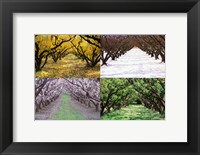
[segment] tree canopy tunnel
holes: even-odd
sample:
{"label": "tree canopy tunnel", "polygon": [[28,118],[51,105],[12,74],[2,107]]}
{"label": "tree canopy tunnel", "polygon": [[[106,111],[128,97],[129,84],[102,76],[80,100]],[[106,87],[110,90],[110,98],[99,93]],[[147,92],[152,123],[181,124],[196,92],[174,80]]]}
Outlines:
{"label": "tree canopy tunnel", "polygon": [[87,66],[93,67],[97,65],[99,63],[100,59],[100,36],[98,35],[35,35],[35,71],[37,72],[42,70],[48,62],[48,58],[52,58],[55,63],[59,60],[62,60],[63,58],[68,56],[68,54],[73,54],[84,61],[85,62]]}
{"label": "tree canopy tunnel", "polygon": [[100,83],[99,79],[95,79],[77,78],[65,78],[65,87],[64,85],[65,90],[69,92],[71,96],[81,104],[89,108],[95,107],[96,111],[100,111]]}
{"label": "tree canopy tunnel", "polygon": [[45,78],[41,79],[37,78],[35,80],[35,111],[37,112],[43,108],[54,102],[62,93],[67,93],[73,98],[78,101],[77,103],[81,104],[86,107],[89,108],[94,108],[97,110],[95,111],[100,111],[100,84],[99,79],[91,79],[77,78],[55,79]]}
{"label": "tree canopy tunnel", "polygon": [[165,113],[165,79],[157,78],[149,79],[151,78],[145,79],[146,78],[140,79],[135,79],[137,78],[132,79],[116,78],[104,78],[106,79],[101,79],[101,92],[100,96],[101,100],[101,116],[113,110],[118,110],[129,105],[134,104],[141,104],[148,108],[152,110],[158,111],[161,115]]}
{"label": "tree canopy tunnel", "polygon": [[102,35],[101,38],[101,57],[102,65],[107,65],[107,62],[109,59],[114,60],[118,58],[123,55],[129,51],[133,48],[136,47],[140,49],[144,52],[152,57],[155,57],[155,59],[159,59],[159,57],[161,58],[161,62],[165,62],[165,35]]}

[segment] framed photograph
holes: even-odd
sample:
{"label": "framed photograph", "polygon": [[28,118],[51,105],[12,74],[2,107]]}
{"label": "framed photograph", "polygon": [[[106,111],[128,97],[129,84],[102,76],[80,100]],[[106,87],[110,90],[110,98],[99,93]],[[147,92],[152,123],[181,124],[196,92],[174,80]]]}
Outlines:
{"label": "framed photograph", "polygon": [[0,0],[0,52],[0,74],[0,119],[0,150],[2,154],[131,154],[200,154],[199,137],[200,128],[199,117],[200,107],[198,102],[199,82],[199,68],[198,63],[199,59],[199,15],[200,4],[198,0],[179,0],[175,1],[167,0],[146,1],[126,0],[111,0],[107,1],[99,0],[90,1],[50,0]]}

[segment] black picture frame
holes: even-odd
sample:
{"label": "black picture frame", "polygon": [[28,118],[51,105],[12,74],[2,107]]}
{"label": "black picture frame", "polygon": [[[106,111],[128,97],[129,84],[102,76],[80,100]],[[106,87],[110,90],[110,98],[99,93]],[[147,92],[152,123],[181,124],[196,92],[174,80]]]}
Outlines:
{"label": "black picture frame", "polygon": [[[199,40],[200,34],[200,2],[197,0],[81,0],[4,0],[0,0],[0,152],[3,154],[78,154],[96,154],[100,155],[113,154],[118,154],[122,155],[129,154],[143,155],[148,154],[171,154],[175,155],[179,154],[184,155],[193,155],[200,154],[200,106],[198,92],[199,94],[200,83],[198,79],[200,76],[200,53],[199,55],[200,44]],[[13,142],[13,79],[13,13],[49,13],[47,12],[56,13],[82,12],[95,13],[99,12],[116,13],[127,13],[131,12],[140,13],[187,13],[187,32],[188,40],[187,38],[188,47],[187,51],[188,57],[187,67],[188,71],[187,77],[188,99],[188,142],[184,143],[120,143],[122,142],[114,143],[57,143],[53,142],[49,143],[19,143]]]}

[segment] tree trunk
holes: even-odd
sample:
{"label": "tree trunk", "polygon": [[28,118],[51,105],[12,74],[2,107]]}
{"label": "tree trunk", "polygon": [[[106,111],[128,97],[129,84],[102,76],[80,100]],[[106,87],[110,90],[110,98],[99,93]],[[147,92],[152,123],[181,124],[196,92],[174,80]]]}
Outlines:
{"label": "tree trunk", "polygon": [[37,60],[39,61],[35,61],[35,68],[36,72],[41,71],[41,60]]}
{"label": "tree trunk", "polygon": [[103,116],[104,112],[104,107],[101,107],[100,115]]}
{"label": "tree trunk", "polygon": [[99,104],[95,104],[95,107],[97,112],[100,111],[100,105]]}
{"label": "tree trunk", "polygon": [[106,61],[102,60],[102,65],[100,66],[106,65],[107,67],[107,65]]}
{"label": "tree trunk", "polygon": [[161,53],[160,55],[162,59],[162,62],[166,63],[165,62],[165,55]]}

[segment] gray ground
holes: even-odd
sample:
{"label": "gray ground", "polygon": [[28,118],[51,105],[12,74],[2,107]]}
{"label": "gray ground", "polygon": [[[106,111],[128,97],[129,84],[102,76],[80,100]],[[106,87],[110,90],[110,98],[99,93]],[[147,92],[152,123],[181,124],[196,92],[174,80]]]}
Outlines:
{"label": "gray ground", "polygon": [[43,108],[38,112],[35,113],[35,120],[44,120],[51,119],[51,118],[57,111],[60,105],[60,98],[58,98],[58,99],[51,103],[47,106]]}
{"label": "gray ground", "polygon": [[100,112],[98,112],[94,109],[96,108],[91,107],[93,108],[89,108],[81,104],[77,101],[75,99],[71,98],[71,104],[74,108],[78,110],[89,120],[99,120],[100,118]]}

